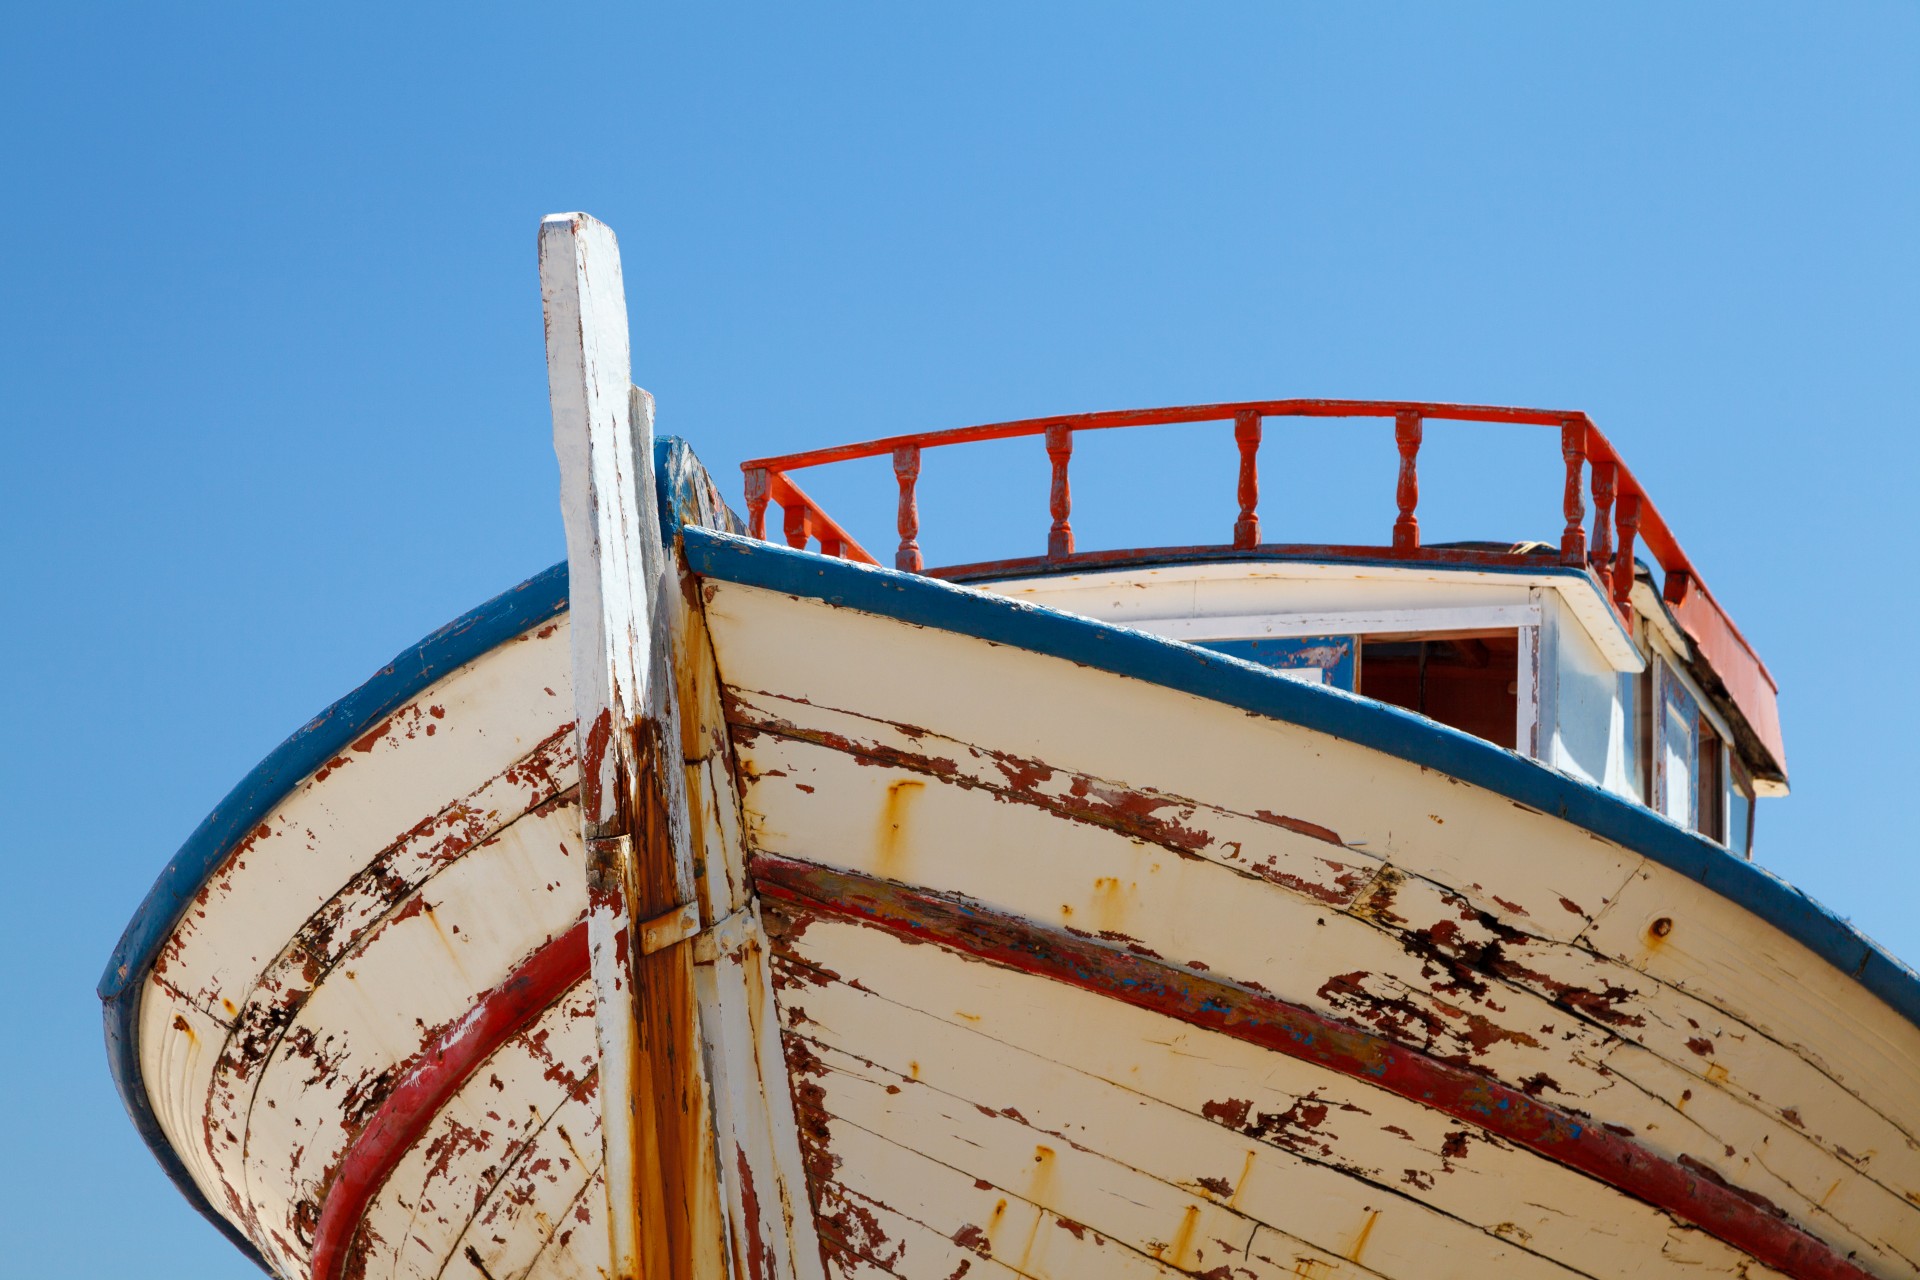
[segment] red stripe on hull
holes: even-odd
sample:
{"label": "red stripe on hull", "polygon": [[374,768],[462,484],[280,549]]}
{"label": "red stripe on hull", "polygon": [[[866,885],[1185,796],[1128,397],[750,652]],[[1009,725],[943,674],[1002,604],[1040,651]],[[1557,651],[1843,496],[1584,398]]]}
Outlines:
{"label": "red stripe on hull", "polygon": [[1058,932],[967,902],[811,864],[758,855],[750,869],[761,894],[818,913],[853,920],[1091,991],[1354,1077],[1497,1135],[1662,1209],[1797,1280],[1869,1280],[1869,1274],[1788,1220],[1763,1210],[1736,1189],[1709,1179],[1620,1135],[1484,1076],[1279,999]]}
{"label": "red stripe on hull", "polygon": [[585,920],[533,953],[499,985],[484,993],[468,1013],[445,1027],[417,1054],[370,1120],[351,1141],[326,1190],[310,1261],[310,1280],[340,1280],[350,1254],[350,1246],[368,1204],[443,1107],[481,1065],[567,991],[588,977],[590,966]]}

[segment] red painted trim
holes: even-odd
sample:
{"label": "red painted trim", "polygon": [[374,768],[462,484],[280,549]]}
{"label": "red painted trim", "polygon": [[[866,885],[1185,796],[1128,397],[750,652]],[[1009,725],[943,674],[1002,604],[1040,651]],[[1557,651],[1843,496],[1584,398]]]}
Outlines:
{"label": "red painted trim", "polygon": [[824,867],[761,855],[750,866],[757,887],[765,896],[939,945],[1017,970],[1044,976],[1350,1076],[1495,1134],[1685,1220],[1769,1266],[1801,1280],[1869,1280],[1867,1273],[1788,1220],[1762,1208],[1739,1189],[1711,1180],[1618,1134],[1486,1077],[1279,999],[1049,929],[971,903]]}
{"label": "red painted trim", "polygon": [[1061,415],[910,434],[743,462],[743,470],[786,471],[889,453],[897,446],[911,444],[929,447],[1044,434],[1049,427],[1062,426],[1073,431],[1231,420],[1249,414],[1261,417],[1394,418],[1407,414],[1430,420],[1466,421],[1559,427],[1568,420],[1591,424],[1584,414],[1559,410],[1423,402],[1305,399],[1280,399]]}
{"label": "red painted trim", "polygon": [[470,1012],[441,1029],[408,1064],[397,1084],[350,1143],[326,1189],[311,1256],[310,1280],[339,1280],[350,1254],[350,1245],[370,1201],[440,1111],[481,1065],[569,989],[588,978],[590,967],[585,920],[534,953],[497,986],[482,994]]}
{"label": "red painted trim", "polygon": [[1031,556],[926,569],[924,576],[946,581],[967,582],[1147,563],[1162,564],[1177,561],[1236,560],[1285,560],[1376,564],[1394,562],[1457,566],[1464,568],[1516,569],[1555,572],[1565,568],[1555,555],[1534,555],[1445,547],[1419,547],[1405,552],[1386,546],[1311,544],[1262,544],[1247,548],[1214,545],[1118,549],[1075,553],[1063,557]]}

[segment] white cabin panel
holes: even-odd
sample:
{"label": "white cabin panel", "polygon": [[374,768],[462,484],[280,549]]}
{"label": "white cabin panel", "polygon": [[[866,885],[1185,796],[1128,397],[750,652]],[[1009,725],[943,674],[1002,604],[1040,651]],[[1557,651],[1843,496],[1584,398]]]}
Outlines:
{"label": "white cabin panel", "polygon": [[1552,766],[1631,800],[1640,798],[1631,745],[1633,677],[1623,674],[1603,655],[1557,593],[1539,592],[1543,615],[1540,649],[1542,760]]}

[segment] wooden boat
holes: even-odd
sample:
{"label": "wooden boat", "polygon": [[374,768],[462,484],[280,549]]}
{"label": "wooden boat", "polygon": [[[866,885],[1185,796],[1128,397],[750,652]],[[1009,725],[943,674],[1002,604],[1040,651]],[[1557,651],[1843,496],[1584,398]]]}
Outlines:
{"label": "wooden boat", "polygon": [[[1913,972],[1749,859],[1755,799],[1786,791],[1774,684],[1614,448],[1583,414],[1406,403],[1283,401],[1051,418],[881,441],[747,464],[743,523],[681,442],[654,438],[650,398],[632,389],[617,246],[603,225],[563,214],[540,232],[550,378],[570,559],[430,636],[295,734],[232,792],[173,859],[129,928],[102,983],[110,1056],[128,1110],[186,1196],[265,1269],[286,1277],[1381,1277],[1912,1276],[1920,1247],[1920,987]],[[1218,547],[1087,553],[1073,544],[1069,466],[1078,433],[1148,423],[1230,424],[1241,458],[1232,542]],[[1532,424],[1559,433],[1566,464],[1558,545],[1426,547],[1418,537],[1418,453],[1426,420]],[[1401,461],[1391,541],[1380,547],[1270,545],[1260,536],[1257,461],[1264,420],[1291,416],[1391,421]],[[935,571],[921,564],[915,489],[923,450],[1037,435],[1054,480],[1045,556]],[[799,487],[797,471],[861,457],[890,457],[901,499],[894,568],[884,567]],[[763,537],[777,505],[787,546]]]}

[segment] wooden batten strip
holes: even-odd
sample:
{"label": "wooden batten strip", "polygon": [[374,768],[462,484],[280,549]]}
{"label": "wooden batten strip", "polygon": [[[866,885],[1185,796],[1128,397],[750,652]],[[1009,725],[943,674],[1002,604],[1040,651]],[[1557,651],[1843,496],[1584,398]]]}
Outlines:
{"label": "wooden batten strip", "polygon": [[761,894],[822,914],[849,919],[1094,992],[1348,1075],[1483,1129],[1663,1209],[1798,1280],[1865,1280],[1869,1274],[1807,1232],[1755,1204],[1736,1188],[1709,1180],[1631,1140],[1484,1076],[1261,993],[1058,932],[967,902],[813,864],[760,855],[749,868]]}
{"label": "wooden batten strip", "polygon": [[502,983],[482,994],[468,1013],[444,1028],[417,1052],[393,1089],[348,1146],[327,1187],[311,1253],[310,1280],[336,1280],[345,1273],[352,1241],[367,1207],[408,1151],[477,1069],[564,993],[589,976],[588,927],[584,920],[522,962]]}

